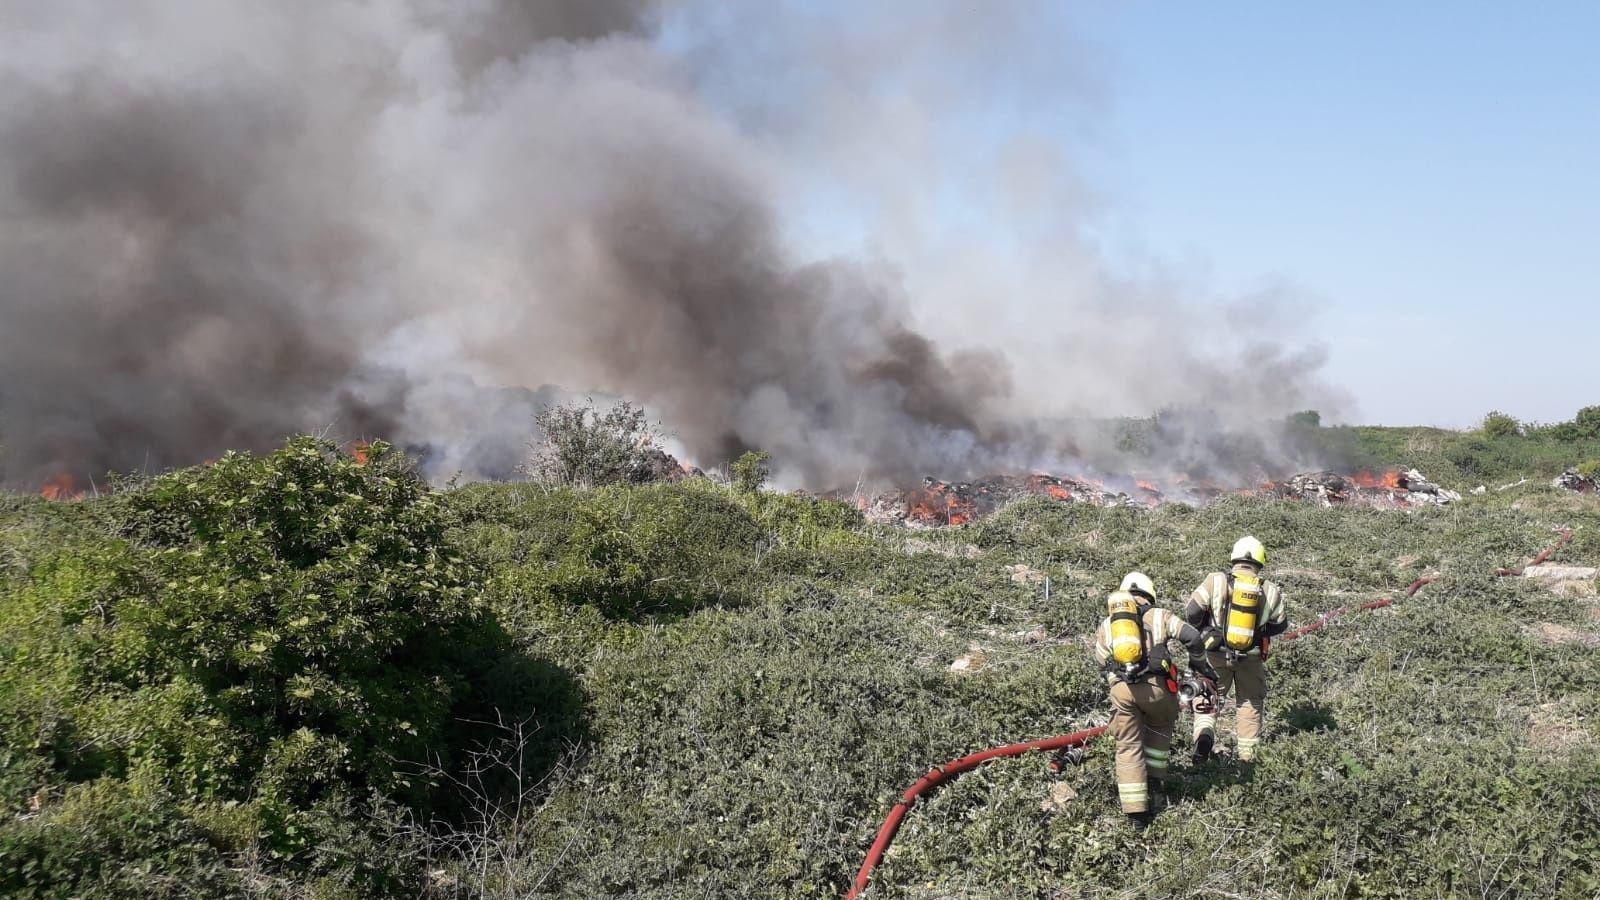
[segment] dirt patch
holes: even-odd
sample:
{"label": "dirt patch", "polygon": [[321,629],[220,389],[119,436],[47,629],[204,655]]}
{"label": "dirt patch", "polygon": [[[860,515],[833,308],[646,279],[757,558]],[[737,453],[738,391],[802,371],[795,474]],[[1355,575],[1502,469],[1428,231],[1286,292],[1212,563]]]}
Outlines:
{"label": "dirt patch", "polygon": [[1584,631],[1554,623],[1543,622],[1528,626],[1523,630],[1529,637],[1547,646],[1574,645],[1590,647],[1600,647],[1600,634]]}
{"label": "dirt patch", "polygon": [[1005,567],[1010,574],[1011,580],[1019,584],[1038,583],[1043,583],[1047,577],[1045,573],[1025,564],[1019,563]]}
{"label": "dirt patch", "polygon": [[1596,596],[1596,583],[1592,581],[1560,581],[1551,586],[1551,591],[1558,596],[1571,599],[1581,599],[1592,598]]}
{"label": "dirt patch", "polygon": [[975,672],[985,666],[988,661],[986,651],[979,645],[974,644],[969,648],[969,652],[955,659],[950,666],[950,670],[957,673],[968,674]]}
{"label": "dirt patch", "polygon": [[1561,704],[1553,702],[1541,705],[1530,712],[1529,720],[1528,743],[1538,749],[1552,751],[1566,751],[1585,743],[1589,740],[1589,735],[1579,722],[1573,717],[1562,713]]}
{"label": "dirt patch", "polygon": [[1535,579],[1547,584],[1563,581],[1595,581],[1600,574],[1600,569],[1592,567],[1546,564],[1534,565],[1530,564],[1524,567],[1521,573],[1523,577]]}

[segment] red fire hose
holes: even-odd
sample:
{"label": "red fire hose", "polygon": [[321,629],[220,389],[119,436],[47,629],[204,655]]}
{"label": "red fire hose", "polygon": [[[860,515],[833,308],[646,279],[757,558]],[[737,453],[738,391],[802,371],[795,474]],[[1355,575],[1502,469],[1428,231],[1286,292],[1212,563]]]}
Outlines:
{"label": "red fire hose", "polygon": [[905,814],[923,793],[989,760],[1014,756],[1037,750],[1051,751],[1080,745],[1105,732],[1107,726],[1100,726],[1060,736],[988,749],[933,768],[909,787],[892,809],[879,831],[855,879],[853,886],[847,895],[848,900],[853,900],[866,886],[873,868],[882,858],[892,841]]}
{"label": "red fire hose", "polygon": [[[1105,732],[1108,726],[1099,726],[1055,737],[997,747],[971,754],[932,769],[909,787],[891,810],[877,834],[846,896],[846,900],[854,900],[866,888],[873,870],[888,850],[906,813],[922,795],[961,774],[991,760],[1017,756],[1034,751],[1051,751],[1082,745]],[[1340,607],[1323,614],[1314,621],[1279,638],[1279,642],[1287,642],[1321,629],[1329,622],[1350,612],[1379,609],[1394,604],[1394,598],[1384,598],[1359,605]],[[1570,529],[1562,529],[1557,541],[1524,566],[1494,570],[1496,575],[1502,577],[1521,575],[1526,566],[1539,565],[1549,560],[1572,536]],[[1403,594],[1407,597],[1414,596],[1422,587],[1435,581],[1437,577],[1424,577],[1413,582]]]}
{"label": "red fire hose", "polygon": [[1521,576],[1526,568],[1543,564],[1553,557],[1555,553],[1571,539],[1572,533],[1570,529],[1561,529],[1558,539],[1552,546],[1542,551],[1527,564],[1514,568],[1501,568],[1496,570],[1495,574],[1500,577]]}

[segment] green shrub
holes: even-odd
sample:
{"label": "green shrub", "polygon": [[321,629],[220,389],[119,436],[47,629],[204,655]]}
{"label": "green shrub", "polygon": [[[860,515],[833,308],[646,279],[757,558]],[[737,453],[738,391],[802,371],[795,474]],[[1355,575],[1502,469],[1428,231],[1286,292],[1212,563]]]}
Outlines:
{"label": "green shrub", "polygon": [[217,718],[218,735],[231,741],[226,752],[184,747],[161,729],[148,730],[129,723],[131,753],[154,753],[190,776],[189,789],[203,797],[235,791],[257,771],[255,787],[294,802],[326,789],[330,779],[389,794],[410,787],[395,769],[395,760],[417,760],[439,749],[453,706],[468,693],[471,661],[461,657],[486,626],[473,575],[442,547],[445,524],[434,493],[381,444],[370,448],[366,465],[338,453],[326,443],[305,437],[264,458],[232,453],[215,464],[159,478],[122,499],[123,527],[141,571],[124,576],[133,588],[111,611],[110,652],[96,659],[91,675],[99,682],[167,697],[186,714]]}
{"label": "green shrub", "polygon": [[1505,413],[1497,411],[1492,411],[1483,418],[1479,429],[1487,436],[1493,438],[1510,437],[1522,434],[1522,425],[1517,419]]}
{"label": "green shrub", "polygon": [[0,722],[7,746],[29,748],[62,783],[151,779],[183,804],[241,803],[262,848],[297,865],[321,853],[318,809],[341,798],[385,797],[421,804],[431,787],[414,772],[423,761],[446,768],[463,737],[457,716],[480,716],[493,704],[496,672],[515,656],[479,601],[477,580],[444,545],[447,520],[434,493],[381,443],[360,464],[323,441],[303,437],[264,457],[230,453],[212,466],[184,470],[138,484],[112,501],[108,516],[121,536],[88,540],[36,559],[0,600]]}
{"label": "green shrub", "polygon": [[544,409],[533,416],[540,437],[530,444],[531,455],[524,467],[525,473],[541,481],[554,485],[584,487],[623,483],[645,483],[656,476],[654,463],[666,456],[659,448],[662,438],[658,424],[650,422],[642,408],[624,400],[602,413],[590,399],[581,404],[557,404]]}
{"label": "green shrub", "polygon": [[67,788],[64,798],[36,816],[0,826],[0,893],[11,896],[190,897],[206,898],[240,893],[243,887],[217,856],[203,828],[185,814],[177,799],[151,770],[145,768],[128,779],[102,778]]}
{"label": "green shrub", "polygon": [[753,493],[759,491],[765,484],[770,474],[768,464],[772,456],[764,451],[748,451],[730,464],[730,474],[733,487],[741,493]]}
{"label": "green shrub", "polygon": [[1583,461],[1575,467],[1578,474],[1589,479],[1594,479],[1600,476],[1600,458]]}
{"label": "green shrub", "polygon": [[1581,437],[1593,439],[1600,439],[1600,405],[1585,407],[1579,410],[1572,423]]}

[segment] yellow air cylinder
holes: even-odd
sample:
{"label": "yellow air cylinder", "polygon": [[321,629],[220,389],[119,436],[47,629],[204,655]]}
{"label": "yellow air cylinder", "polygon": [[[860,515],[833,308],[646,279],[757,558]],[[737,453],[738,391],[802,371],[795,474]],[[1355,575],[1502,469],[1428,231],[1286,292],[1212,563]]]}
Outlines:
{"label": "yellow air cylinder", "polygon": [[1108,611],[1110,615],[1110,633],[1112,657],[1118,664],[1126,665],[1140,662],[1145,656],[1137,603],[1130,594],[1120,591],[1111,595],[1108,601]]}
{"label": "yellow air cylinder", "polygon": [[1263,585],[1255,575],[1237,574],[1234,578],[1226,625],[1225,643],[1236,651],[1247,651],[1255,644],[1255,636],[1265,599]]}

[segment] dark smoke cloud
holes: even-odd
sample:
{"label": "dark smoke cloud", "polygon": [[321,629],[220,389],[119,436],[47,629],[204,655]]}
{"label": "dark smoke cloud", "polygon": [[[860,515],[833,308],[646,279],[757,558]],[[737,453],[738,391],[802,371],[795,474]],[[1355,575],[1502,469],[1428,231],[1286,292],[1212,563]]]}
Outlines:
{"label": "dark smoke cloud", "polygon": [[[189,464],[231,447],[264,448],[299,430],[386,437],[421,450],[438,477],[508,475],[537,407],[567,394],[541,384],[639,398],[667,422],[693,461],[712,466],[751,446],[774,451],[787,482],[824,485],[1100,459],[1098,439],[1057,418],[1247,398],[1218,416],[1235,429],[1324,398],[1314,356],[1280,353],[1268,334],[1251,336],[1253,372],[1244,378],[1219,355],[1193,349],[1186,327],[1206,328],[1205,313],[1158,287],[1113,283],[1090,248],[1036,196],[1044,184],[1057,205],[1083,206],[1063,160],[1008,150],[988,174],[1050,263],[1004,268],[981,242],[954,253],[921,235],[918,188],[950,179],[948,161],[903,142],[953,82],[920,75],[949,63],[957,74],[993,64],[1029,25],[1035,3],[1004,3],[1005,13],[973,18],[954,5],[872,22],[839,41],[797,26],[786,7],[646,3],[642,0],[391,0],[262,4],[0,0],[0,224],[0,432],[8,482],[32,485],[59,471],[87,473]],[[862,197],[882,242],[848,258],[809,259],[796,249],[788,208],[799,154],[824,155],[823,146],[862,151],[837,158],[839,181]],[[816,67],[803,86],[768,72],[794,106],[780,110],[721,89],[761,81],[737,46],[742,34],[785,74],[794,61]],[[669,20],[691,36],[670,52],[656,34]],[[900,143],[894,165],[866,147]],[[897,91],[844,90],[845,83],[897,85]]]}

